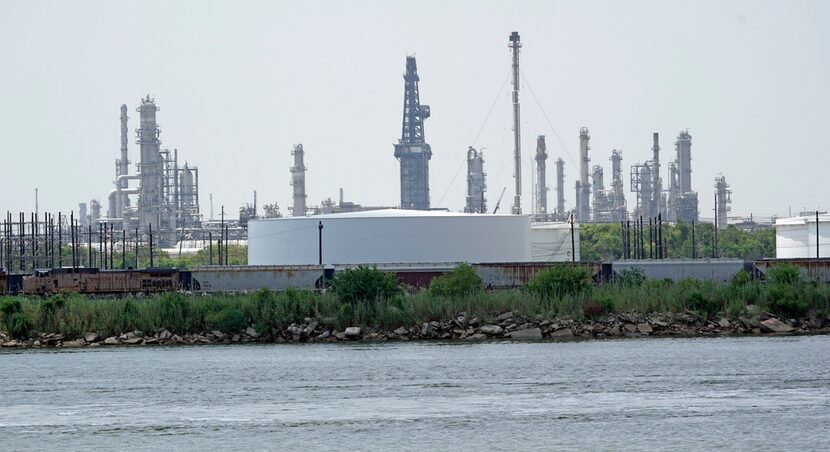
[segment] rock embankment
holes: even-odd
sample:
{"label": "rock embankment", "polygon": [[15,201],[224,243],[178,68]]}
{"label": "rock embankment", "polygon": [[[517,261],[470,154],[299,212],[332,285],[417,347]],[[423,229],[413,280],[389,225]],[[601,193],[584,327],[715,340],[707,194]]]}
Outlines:
{"label": "rock embankment", "polygon": [[77,347],[128,346],[170,344],[227,344],[261,342],[265,343],[363,341],[455,340],[467,341],[500,339],[521,340],[569,340],[603,338],[662,336],[677,336],[682,337],[787,334],[830,334],[830,315],[815,314],[801,319],[784,319],[769,313],[761,313],[752,317],[726,318],[704,318],[692,312],[654,314],[622,313],[603,316],[590,320],[561,317],[550,319],[526,316],[512,312],[507,312],[487,321],[461,313],[451,320],[426,322],[419,325],[402,326],[392,330],[380,330],[368,327],[354,326],[339,331],[330,320],[306,318],[302,323],[292,324],[280,331],[259,331],[254,325],[235,333],[213,331],[178,335],[164,329],[149,333],[134,331],[106,337],[96,332],[87,332],[77,337],[69,337],[56,333],[39,333],[26,340],[13,339],[0,332],[0,347]]}

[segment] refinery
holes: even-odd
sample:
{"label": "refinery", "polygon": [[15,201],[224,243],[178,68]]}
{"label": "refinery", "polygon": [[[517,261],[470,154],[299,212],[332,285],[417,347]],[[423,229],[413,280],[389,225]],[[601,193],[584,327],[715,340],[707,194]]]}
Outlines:
{"label": "refinery", "polygon": [[[551,153],[544,134],[536,136],[530,202],[523,198],[520,84],[521,37],[517,31],[508,35],[511,77],[512,150],[500,150],[505,155],[512,151],[513,176],[512,201],[503,199],[509,188],[503,187],[496,197],[488,188],[484,147],[466,148],[466,189],[463,213],[436,206],[430,190],[430,163],[433,153],[425,132],[431,109],[420,99],[420,76],[415,55],[405,56],[403,104],[400,135],[389,157],[398,160],[400,203],[392,206],[366,206],[345,200],[342,187],[337,201],[327,198],[311,205],[306,190],[306,177],[314,177],[306,165],[306,155],[315,151],[297,143],[282,152],[293,161],[289,167],[292,204],[284,217],[277,202],[258,206],[255,190],[252,202],[239,206],[237,216],[224,206],[215,209],[212,192],[207,196],[210,212],[206,216],[200,206],[206,199],[200,185],[199,167],[188,162],[199,155],[164,144],[158,120],[159,103],[148,93],[136,103],[132,135],[128,105],[120,105],[120,143],[108,194],[78,204],[77,213],[39,214],[5,214],[0,250],[2,268],[23,271],[46,267],[79,266],[120,268],[111,258],[115,251],[148,247],[151,255],[156,248],[180,255],[210,249],[211,262],[225,266],[230,245],[248,245],[249,265],[421,264],[579,261],[579,224],[620,224],[624,243],[629,244],[631,230],[641,241],[647,224],[655,246],[661,248],[657,232],[665,224],[710,222],[721,230],[732,224],[748,228],[770,228],[773,223],[729,218],[732,190],[723,173],[713,177],[714,220],[700,218],[699,190],[692,183],[692,134],[679,125],[671,153],[666,154],[660,132],[651,132],[650,148],[641,153],[649,157],[629,164],[627,177],[621,148],[598,152],[591,147],[591,132],[587,126],[573,132],[578,136],[578,169],[572,191],[566,186],[565,162],[561,156],[554,156],[553,197],[549,207],[548,159]],[[55,251],[68,244],[73,248],[71,257]],[[635,203],[629,207],[626,197],[626,183]],[[130,157],[131,134],[138,149]],[[788,252],[787,257],[806,257],[806,253]],[[608,177],[601,161],[611,161]],[[497,239],[484,247],[481,238]],[[464,149],[435,151],[460,154]],[[804,249],[811,247],[809,238],[804,238]],[[326,254],[322,245],[325,227]],[[503,200],[511,205],[500,210]],[[120,267],[132,267],[126,261]]]}

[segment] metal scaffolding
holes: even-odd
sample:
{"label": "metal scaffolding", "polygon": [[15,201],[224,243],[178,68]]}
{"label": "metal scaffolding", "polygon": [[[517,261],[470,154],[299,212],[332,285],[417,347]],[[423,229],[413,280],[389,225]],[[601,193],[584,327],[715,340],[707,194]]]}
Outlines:
{"label": "metal scaffolding", "polygon": [[401,140],[395,146],[394,154],[400,163],[401,208],[407,209],[426,210],[430,209],[429,188],[429,162],[432,154],[430,145],[425,142],[424,120],[430,117],[430,110],[428,105],[421,105],[419,97],[419,79],[416,60],[414,56],[406,56],[406,71],[404,75],[405,86]]}

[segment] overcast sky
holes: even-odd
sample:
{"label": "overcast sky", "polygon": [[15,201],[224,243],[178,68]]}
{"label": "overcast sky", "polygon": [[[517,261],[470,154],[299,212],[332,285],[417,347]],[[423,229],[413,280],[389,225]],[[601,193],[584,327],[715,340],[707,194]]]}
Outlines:
{"label": "overcast sky", "polygon": [[[422,103],[432,106],[425,133],[433,151],[430,167],[431,205],[458,210],[464,208],[466,146],[484,147],[491,209],[503,187],[508,187],[501,208],[509,212],[513,185],[508,35],[515,30],[522,38],[522,119],[524,210],[531,208],[531,160],[537,135],[546,134],[549,152],[548,181],[555,182],[554,160],[561,156],[566,161],[566,206],[573,207],[579,127],[590,128],[592,163],[602,164],[609,178],[611,148],[622,149],[625,167],[650,158],[651,133],[660,132],[664,162],[674,158],[674,138],[687,127],[693,138],[692,185],[700,193],[702,217],[711,217],[714,176],[723,172],[733,189],[732,215],[786,215],[788,210],[829,208],[830,145],[823,135],[830,120],[830,2],[822,1],[424,1],[400,2],[378,1],[0,1],[0,128],[2,164],[0,210],[33,211],[35,186],[40,188],[40,209],[65,212],[94,197],[106,203],[119,150],[119,106],[126,103],[130,113],[130,156],[135,164],[139,158],[134,136],[139,98],[148,93],[157,100],[163,147],[178,148],[180,158],[200,167],[202,212],[208,217],[208,193],[233,213],[257,191],[260,205],[277,201],[285,214],[291,201],[290,174],[292,144],[302,143],[306,151],[308,204],[317,205],[343,188],[347,200],[366,205],[399,204],[399,172],[392,145],[400,138],[405,55],[417,55]],[[555,190],[551,187],[549,207],[555,206]]]}

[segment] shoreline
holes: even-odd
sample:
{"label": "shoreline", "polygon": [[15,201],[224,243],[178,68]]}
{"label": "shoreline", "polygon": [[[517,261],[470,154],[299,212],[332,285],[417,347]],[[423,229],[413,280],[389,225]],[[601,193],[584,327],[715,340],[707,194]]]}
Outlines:
{"label": "shoreline", "polygon": [[561,342],[632,338],[768,337],[779,336],[830,335],[830,315],[815,315],[799,319],[783,319],[769,313],[762,313],[754,317],[703,319],[692,312],[653,314],[624,313],[603,316],[593,320],[580,320],[564,317],[550,319],[530,318],[514,312],[505,312],[488,324],[475,317],[468,320],[463,313],[452,320],[425,322],[419,326],[401,327],[392,330],[358,326],[338,330],[315,319],[307,319],[302,323],[295,323],[273,333],[259,331],[252,325],[244,331],[230,334],[215,330],[207,332],[176,334],[164,328],[150,335],[140,331],[125,332],[117,336],[104,337],[95,332],[88,332],[79,337],[67,337],[58,333],[40,333],[26,340],[15,340],[0,331],[0,348],[47,349],[127,346],[182,345],[278,344],[357,342],[474,342],[504,340],[550,342]]}

